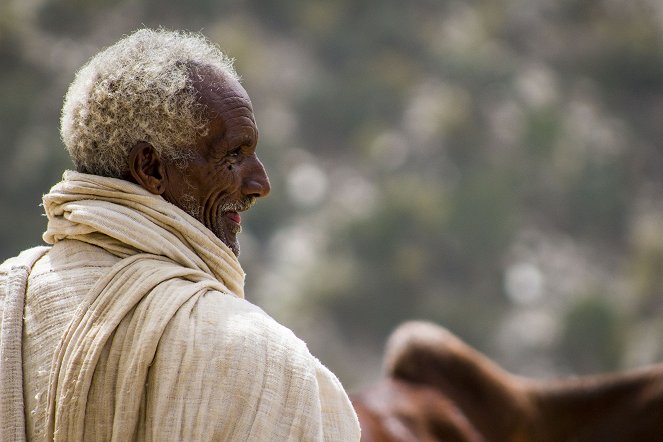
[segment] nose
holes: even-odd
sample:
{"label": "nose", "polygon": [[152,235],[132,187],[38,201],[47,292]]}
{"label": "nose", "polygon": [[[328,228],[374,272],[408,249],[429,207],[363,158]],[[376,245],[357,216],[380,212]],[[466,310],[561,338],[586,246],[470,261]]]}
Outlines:
{"label": "nose", "polygon": [[269,193],[271,189],[270,183],[265,169],[258,157],[254,155],[250,166],[248,169],[247,173],[242,182],[242,193],[246,196],[257,197],[266,197]]}

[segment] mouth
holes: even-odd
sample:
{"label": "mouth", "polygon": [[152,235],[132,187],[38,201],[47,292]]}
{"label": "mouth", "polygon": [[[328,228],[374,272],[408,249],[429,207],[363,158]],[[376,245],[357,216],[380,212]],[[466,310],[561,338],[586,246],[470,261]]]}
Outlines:
{"label": "mouth", "polygon": [[241,229],[241,217],[240,213],[249,210],[255,203],[256,198],[248,198],[242,201],[238,201],[231,204],[228,204],[221,208],[221,212],[222,216],[230,222],[231,230],[238,234]]}
{"label": "mouth", "polygon": [[224,216],[236,224],[239,225],[241,224],[241,217],[239,213],[235,211],[228,211],[230,212],[225,212]]}

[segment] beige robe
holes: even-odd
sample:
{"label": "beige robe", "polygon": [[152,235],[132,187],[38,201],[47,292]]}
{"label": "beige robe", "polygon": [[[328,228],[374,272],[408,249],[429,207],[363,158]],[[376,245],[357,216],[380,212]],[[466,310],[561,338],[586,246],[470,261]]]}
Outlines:
{"label": "beige robe", "polygon": [[[310,353],[303,342],[257,307],[243,299],[244,274],[234,254],[203,225],[163,199],[125,181],[69,172],[43,199],[49,222],[44,239],[54,247],[34,265],[28,279],[22,349],[26,432],[29,440],[93,441],[208,441],[358,441],[359,429],[355,413],[338,379]],[[0,266],[0,301],[5,300],[9,263]]]}

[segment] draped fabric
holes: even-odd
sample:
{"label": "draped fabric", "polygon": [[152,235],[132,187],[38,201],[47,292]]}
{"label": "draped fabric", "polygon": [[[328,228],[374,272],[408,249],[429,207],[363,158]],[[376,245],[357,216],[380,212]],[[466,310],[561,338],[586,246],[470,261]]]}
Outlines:
{"label": "draped fabric", "polygon": [[18,442],[26,440],[23,389],[22,354],[22,340],[24,301],[28,277],[34,263],[48,251],[48,247],[36,247],[23,252],[15,259],[8,261],[5,266],[9,270],[6,274],[6,290],[1,318],[0,337],[0,441],[11,442]]}
{"label": "draped fabric", "polygon": [[[30,380],[28,433],[33,439],[64,441],[160,441],[181,440],[276,441],[301,440],[358,441],[359,427],[352,407],[338,379],[309,353],[304,343],[254,305],[243,299],[244,274],[233,252],[200,223],[175,206],[126,181],[66,171],[63,179],[43,199],[49,222],[43,238],[54,247],[34,268],[27,293],[24,371]],[[46,351],[38,341],[57,344]],[[40,330],[38,317],[50,325]],[[44,369],[46,356],[50,358],[47,374]]]}

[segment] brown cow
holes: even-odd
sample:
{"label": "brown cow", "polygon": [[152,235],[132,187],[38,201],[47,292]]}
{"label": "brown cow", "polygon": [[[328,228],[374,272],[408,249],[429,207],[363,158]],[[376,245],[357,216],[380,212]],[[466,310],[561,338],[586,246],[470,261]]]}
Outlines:
{"label": "brown cow", "polygon": [[362,427],[362,441],[373,442],[414,442],[419,441],[480,442],[484,440],[468,421],[461,411],[440,392],[430,387],[389,378],[380,384],[360,394],[351,396]]}
{"label": "brown cow", "polygon": [[589,442],[663,441],[663,365],[619,374],[580,377],[559,381],[537,381],[515,376],[506,372],[443,328],[425,322],[409,322],[398,328],[389,340],[385,357],[386,379],[375,387],[351,396],[362,425],[362,442],[456,441],[525,442],[561,442],[566,441]]}

